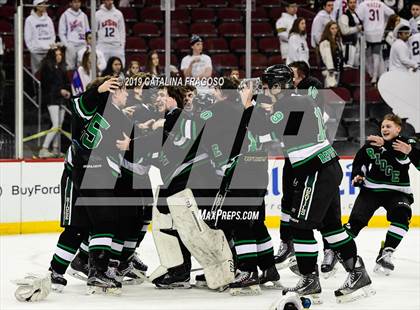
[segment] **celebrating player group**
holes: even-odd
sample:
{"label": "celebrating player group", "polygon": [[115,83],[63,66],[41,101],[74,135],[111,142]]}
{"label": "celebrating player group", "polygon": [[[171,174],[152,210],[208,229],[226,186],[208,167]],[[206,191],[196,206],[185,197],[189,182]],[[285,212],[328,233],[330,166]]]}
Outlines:
{"label": "celebrating player group", "polygon": [[[72,122],[72,143],[67,153],[61,181],[61,225],[63,229],[51,259],[49,279],[54,290],[61,292],[67,284],[65,272],[87,283],[87,293],[122,294],[125,286],[150,282],[160,289],[175,289],[190,288],[191,256],[198,261],[204,273],[196,276],[195,286],[211,290],[228,291],[231,295],[260,294],[265,287],[277,288],[280,294],[294,293],[320,304],[321,287],[317,262],[319,249],[313,230],[318,230],[323,236],[324,258],[320,271],[326,277],[332,275],[339,261],[348,274],[342,285],[333,292],[338,302],[347,302],[374,294],[369,275],[357,246],[356,237],[380,206],[384,206],[391,224],[379,251],[374,271],[389,275],[394,268],[391,257],[409,228],[413,199],[408,172],[411,163],[420,171],[420,152],[414,148],[415,140],[400,136],[401,120],[397,115],[385,115],[381,125],[381,136],[369,136],[366,145],[361,148],[354,159],[352,174],[353,185],[361,187],[348,222],[342,226],[339,187],[343,176],[337,153],[329,142],[325,120],[328,113],[325,100],[318,90],[319,82],[312,78],[305,89],[295,89],[294,76],[303,64],[298,62],[288,65],[275,65],[267,68],[259,79],[240,80],[226,76],[216,87],[173,86],[148,83],[126,83],[117,77],[103,77],[93,81],[85,92],[71,100]],[[265,222],[265,199],[269,178],[268,155],[285,156],[282,178],[283,187],[280,249],[276,255]],[[136,253],[152,221],[153,237],[161,265],[151,273]],[[43,299],[49,292],[45,281],[24,296],[16,291],[16,297],[27,300]],[[296,287],[285,287],[280,283],[281,269],[289,266],[298,275]],[[140,81],[153,81],[149,74],[140,73],[134,78]],[[160,181],[156,182],[148,176],[152,170],[160,173]]]}

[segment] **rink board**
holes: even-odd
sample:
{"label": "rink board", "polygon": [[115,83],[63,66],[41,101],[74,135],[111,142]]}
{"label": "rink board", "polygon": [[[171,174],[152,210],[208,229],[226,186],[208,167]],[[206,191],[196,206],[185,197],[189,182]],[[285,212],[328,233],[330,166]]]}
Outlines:
{"label": "rink board", "polygon": [[[63,168],[63,160],[30,160],[28,161],[0,161],[0,235],[7,234],[32,233],[37,232],[53,232],[61,230],[58,223],[60,215],[60,181]],[[270,179],[266,201],[267,226],[272,228],[279,227],[282,191],[281,174],[284,163],[283,159],[270,159],[269,166]],[[339,160],[344,174],[340,188],[343,222],[347,220],[359,190],[351,185],[351,176],[352,158],[346,158]],[[420,205],[418,201],[420,197],[420,174],[412,165],[410,169],[411,184],[414,194],[415,202],[412,207],[413,215],[410,227],[420,227]],[[369,224],[372,227],[385,227],[389,225],[386,219],[384,210],[382,208],[377,211]]]}

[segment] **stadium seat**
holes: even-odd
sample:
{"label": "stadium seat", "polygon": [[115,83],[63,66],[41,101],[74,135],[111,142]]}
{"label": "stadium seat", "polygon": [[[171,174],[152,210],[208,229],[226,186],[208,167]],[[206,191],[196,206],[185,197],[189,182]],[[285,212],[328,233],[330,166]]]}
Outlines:
{"label": "stadium seat", "polygon": [[218,10],[218,18],[222,23],[227,22],[241,22],[242,20],[242,13],[240,10],[233,8],[225,8],[221,10]]}
{"label": "stadium seat", "polygon": [[160,7],[161,3],[161,0],[147,0],[144,6],[147,7]]}
{"label": "stadium seat", "polygon": [[149,43],[148,44],[150,50],[155,50],[159,53],[164,53],[165,51],[165,38],[163,37],[159,37],[161,38],[154,38],[150,39]]}
{"label": "stadium seat", "polygon": [[200,6],[200,2],[196,0],[176,0],[176,10],[178,10],[178,8],[186,8],[190,9],[192,8],[196,8]]}
{"label": "stadium seat", "polygon": [[192,22],[208,22],[212,23],[215,22],[216,18],[216,15],[213,9],[207,8],[196,8],[191,11],[191,18]]}
{"label": "stadium seat", "polygon": [[[265,55],[261,54],[252,54],[251,57],[251,68],[257,70],[264,70],[268,65],[267,57]],[[241,68],[245,68],[245,55],[242,55],[240,58],[240,66]]]}
{"label": "stadium seat", "polygon": [[334,88],[329,88],[338,96],[339,96],[344,103],[349,104],[353,101],[352,100],[351,94],[349,90],[343,87],[336,87]]}
{"label": "stadium seat", "polygon": [[217,37],[217,30],[213,24],[207,23],[193,23],[190,28],[191,34],[196,34],[202,37]]}
{"label": "stadium seat", "polygon": [[134,60],[139,62],[140,66],[145,66],[147,59],[147,58],[146,54],[138,53],[127,53],[126,56],[126,62],[128,65],[131,61],[135,61]]}
{"label": "stadium seat", "polygon": [[227,42],[224,38],[215,38],[213,39],[208,39],[204,41],[204,49],[208,51],[210,53],[225,53],[229,52],[229,48]]}
{"label": "stadium seat", "polygon": [[283,12],[285,11],[283,7],[274,7],[269,9],[269,16],[274,26],[276,22],[279,18],[280,18]]}
{"label": "stadium seat", "polygon": [[[245,38],[233,38],[230,43],[230,47],[233,52],[238,53],[243,53],[245,52],[246,42]],[[253,53],[258,51],[256,39],[251,38],[251,52],[253,52]]]}
{"label": "stadium seat", "polygon": [[273,55],[268,58],[268,64],[269,66],[279,64],[283,64],[284,62],[281,56],[279,55]]}
{"label": "stadium seat", "polygon": [[336,141],[338,142],[334,142],[333,145],[334,148],[340,156],[354,156],[360,148],[360,144],[358,143],[347,141]]}
{"label": "stadium seat", "polygon": [[241,10],[245,9],[246,5],[246,0],[230,0],[229,3],[230,6],[236,8],[241,9]]}
{"label": "stadium seat", "polygon": [[269,16],[268,16],[265,8],[263,7],[257,7],[251,14],[251,18],[252,22],[268,22],[269,20]]}
{"label": "stadium seat", "polygon": [[280,43],[278,37],[267,37],[265,38],[261,38],[259,41],[259,50],[264,53],[279,53],[280,49]]}
{"label": "stadium seat", "polygon": [[223,8],[227,7],[228,3],[228,1],[222,0],[206,0],[201,2],[204,7],[215,8]]}
{"label": "stadium seat", "polygon": [[392,113],[392,108],[385,103],[386,102],[382,102],[378,104],[369,105],[367,106],[368,110],[368,114],[370,118],[375,119],[379,124],[383,119],[383,117],[387,114]]}
{"label": "stadium seat", "polygon": [[129,52],[140,52],[144,53],[147,51],[147,47],[145,42],[143,38],[137,37],[127,37],[126,42],[126,51]]}
{"label": "stadium seat", "polygon": [[246,34],[245,33],[244,29],[241,23],[223,23],[218,26],[219,33],[220,35],[226,37],[242,37]]}
{"label": "stadium seat", "polygon": [[189,28],[187,24],[179,23],[175,21],[176,22],[171,23],[171,37],[179,38],[180,37],[189,37]]}
{"label": "stadium seat", "polygon": [[12,23],[5,20],[0,20],[0,34],[3,35],[13,35],[13,28]]}
{"label": "stadium seat", "polygon": [[163,15],[161,10],[160,7],[145,7],[141,9],[140,14],[140,20],[144,22],[155,23],[163,23]]}
{"label": "stadium seat", "polygon": [[146,23],[140,22],[142,23],[137,23],[133,25],[133,35],[144,37],[157,37],[161,35],[159,28],[159,27],[154,24],[150,23]]}
{"label": "stadium seat", "polygon": [[119,8],[123,15],[126,22],[137,22],[138,18],[137,17],[136,10],[133,9],[128,7],[123,7]]}
{"label": "stadium seat", "polygon": [[271,24],[266,22],[263,22],[259,23],[253,23],[251,27],[252,27],[252,36],[255,37],[270,37],[274,36],[274,33],[273,28]]}
{"label": "stadium seat", "polygon": [[183,39],[178,39],[175,44],[176,50],[180,53],[185,54],[183,53],[188,53],[192,50],[191,49],[190,39],[189,39],[181,38]]}
{"label": "stadium seat", "polygon": [[173,26],[175,23],[188,24],[192,21],[191,20],[189,12],[187,9],[181,9],[177,7],[177,9],[171,12],[171,21]]}
{"label": "stadium seat", "polygon": [[[178,67],[180,63],[178,60],[177,56],[173,54],[171,54],[171,65]],[[165,60],[165,53],[159,53],[159,63],[161,66],[165,66],[166,61]]]}
{"label": "stadium seat", "polygon": [[258,6],[266,7],[267,8],[280,7],[282,5],[280,1],[276,0],[259,0],[258,2]]}
{"label": "stadium seat", "polygon": [[226,69],[230,69],[238,67],[238,60],[235,55],[231,54],[218,54],[212,56],[212,63],[214,67],[218,70],[222,69],[222,70]]}
{"label": "stadium seat", "polygon": [[[340,82],[343,84],[351,86],[359,86],[360,84],[360,71],[357,69],[346,69],[342,71],[340,77]],[[366,82],[369,82],[369,76],[366,74],[365,78]]]}
{"label": "stadium seat", "polygon": [[336,135],[335,133],[334,141],[348,141],[348,134],[347,130],[343,124],[343,122],[340,122],[337,128]]}
{"label": "stadium seat", "polygon": [[[349,137],[355,142],[359,142],[360,140],[360,123],[361,122],[357,121],[355,122],[351,122],[348,127],[348,129]],[[365,123],[365,135],[366,137],[370,135],[378,135],[380,134],[380,130],[378,125],[372,122],[368,121],[366,122]]]}
{"label": "stadium seat", "polygon": [[255,69],[257,70],[252,70],[251,75],[252,78],[260,78],[262,75],[264,71],[265,70]]}
{"label": "stadium seat", "polygon": [[299,8],[298,12],[300,18],[301,17],[305,19],[305,20],[310,19],[314,19],[316,15],[317,14],[313,11],[303,8]]}
{"label": "stadium seat", "polygon": [[371,104],[377,104],[381,102],[382,101],[382,97],[381,97],[379,92],[377,88],[373,87],[369,87],[366,91],[366,103]]}

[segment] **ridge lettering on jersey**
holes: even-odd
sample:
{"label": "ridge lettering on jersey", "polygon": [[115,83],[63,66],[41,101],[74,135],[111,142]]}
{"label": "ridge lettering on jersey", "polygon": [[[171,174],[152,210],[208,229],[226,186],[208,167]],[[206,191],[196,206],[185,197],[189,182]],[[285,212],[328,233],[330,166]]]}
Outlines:
{"label": "ridge lettering on jersey", "polygon": [[381,159],[380,154],[381,153],[376,153],[373,148],[367,148],[366,151],[369,157],[374,161],[377,166],[379,166],[380,170],[385,173],[386,176],[391,176],[391,181],[394,182],[399,182],[399,179],[400,171],[396,170],[391,166],[393,165],[388,165],[388,163],[386,159]]}

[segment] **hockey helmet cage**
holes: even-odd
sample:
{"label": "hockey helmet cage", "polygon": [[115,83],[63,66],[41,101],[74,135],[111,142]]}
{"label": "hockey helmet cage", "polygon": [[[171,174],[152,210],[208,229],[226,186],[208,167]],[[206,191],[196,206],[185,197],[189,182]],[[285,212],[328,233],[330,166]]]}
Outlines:
{"label": "hockey helmet cage", "polygon": [[261,78],[262,82],[268,84],[269,88],[272,88],[275,84],[279,84],[282,88],[288,88],[292,87],[294,74],[291,68],[286,65],[282,64],[277,64],[266,68]]}

